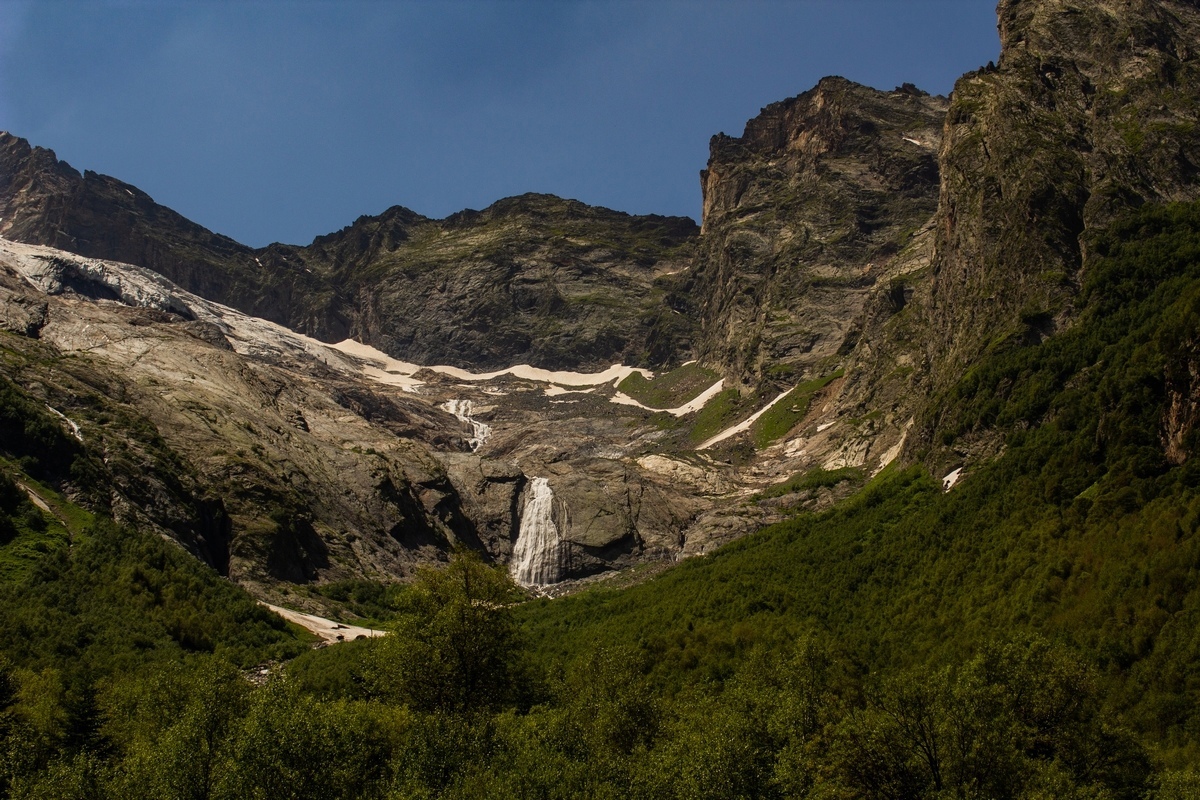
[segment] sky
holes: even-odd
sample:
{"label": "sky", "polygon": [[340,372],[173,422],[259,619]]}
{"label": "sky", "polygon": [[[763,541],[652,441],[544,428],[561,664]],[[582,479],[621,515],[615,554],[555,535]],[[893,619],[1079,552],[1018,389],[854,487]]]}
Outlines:
{"label": "sky", "polygon": [[764,105],[804,92],[825,75],[838,75],[884,90],[909,82],[935,94],[949,94],[958,76],[999,57],[993,0],[326,0],[0,0],[0,128],[51,149],[73,166],[115,176],[212,230],[257,247],[275,241],[301,244],[397,204],[436,218],[526,192],[546,192],[628,212],[700,216],[699,172],[707,162],[709,138],[720,131],[737,136]]}

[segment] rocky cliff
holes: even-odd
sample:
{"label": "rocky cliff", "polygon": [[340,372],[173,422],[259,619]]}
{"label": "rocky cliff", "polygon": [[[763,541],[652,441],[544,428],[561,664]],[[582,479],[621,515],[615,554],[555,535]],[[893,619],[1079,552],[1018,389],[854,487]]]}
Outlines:
{"label": "rocky cliff", "polygon": [[734,380],[752,386],[767,376],[786,379],[829,371],[855,347],[866,296],[895,257],[936,210],[938,178],[937,155],[947,100],[907,87],[884,93],[837,78],[827,78],[806,94],[766,107],[738,139],[721,134],[713,138],[708,166],[701,176],[703,195],[703,234],[690,287],[696,297],[701,321],[700,353]]}
{"label": "rocky cliff", "polygon": [[1114,219],[1140,205],[1200,198],[1200,48],[1200,11],[1194,3],[1171,0],[1102,0],[1084,3],[1067,0],[1003,0],[998,9],[1002,52],[999,64],[966,75],[957,83],[946,121],[940,160],[942,174],[929,312],[924,339],[930,384],[923,390],[935,399],[924,418],[914,454],[928,451],[940,430],[956,427],[955,412],[937,401],[983,351],[1035,343],[1071,324],[1074,298],[1089,264],[1089,241]]}
{"label": "rocky cliff", "polygon": [[5,386],[38,408],[45,408],[78,439],[86,467],[56,476],[59,489],[117,520],[169,536],[230,577],[250,587],[364,576],[393,579],[441,553],[455,540],[478,546],[475,521],[466,515],[436,450],[466,451],[453,417],[424,403],[380,393],[310,355],[270,323],[212,311],[217,307],[172,287],[152,273],[140,274],[127,266],[0,240],[0,308],[40,308],[39,325],[0,333]]}
{"label": "rocky cliff", "polygon": [[352,296],[347,313],[352,319],[350,334],[389,353],[420,363],[441,363],[489,369],[524,363],[555,369],[602,369],[614,363],[654,365],[683,360],[690,353],[692,325],[675,307],[687,304],[676,288],[675,276],[687,266],[697,228],[690,219],[653,216],[636,217],[546,195],[526,195],[501,201],[480,212],[464,211],[441,221],[419,220],[395,208],[379,218],[362,219],[337,234],[321,237],[305,249],[267,248],[262,260],[297,259],[326,274]]}

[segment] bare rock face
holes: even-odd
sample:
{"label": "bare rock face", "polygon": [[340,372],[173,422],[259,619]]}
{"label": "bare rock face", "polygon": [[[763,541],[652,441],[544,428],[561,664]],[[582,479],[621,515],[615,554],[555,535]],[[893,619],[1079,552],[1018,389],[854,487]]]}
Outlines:
{"label": "bare rock face", "polygon": [[1003,0],[998,9],[1002,50],[1000,62],[960,78],[947,116],[940,157],[942,180],[928,300],[921,304],[922,369],[916,387],[924,399],[904,455],[924,460],[935,471],[964,459],[987,458],[999,448],[1000,438],[985,430],[960,436],[952,452],[940,445],[942,431],[959,429],[955,406],[941,400],[980,354],[996,348],[1033,345],[1071,324],[1075,297],[1090,263],[1089,241],[1120,215],[1143,204],[1200,198],[1200,48],[1200,10],[1193,3],[1170,0],[1105,0],[1083,3],[1066,0]]}
{"label": "bare rock face", "polygon": [[[122,522],[163,533],[236,581],[270,595],[272,586],[366,576],[389,580],[406,576],[417,564],[440,558],[454,541],[487,550],[479,536],[494,523],[502,540],[512,527],[512,504],[493,513],[459,492],[434,447],[451,460],[463,443],[448,432],[456,421],[450,415],[400,393],[384,394],[346,370],[340,372],[307,350],[321,344],[197,297],[140,268],[0,240],[0,307],[6,328],[36,327],[37,340],[1,333],[6,379],[60,415],[92,459],[84,483],[60,487]],[[488,464],[489,475],[498,483],[519,481],[520,471]]]}
{"label": "bare rock face", "polygon": [[464,453],[446,453],[441,456],[449,478],[456,491],[464,513],[475,524],[474,537],[480,546],[494,557],[505,560],[510,556],[518,534],[517,530],[522,492],[527,482],[526,476],[517,468],[509,464]]}
{"label": "bare rock face", "polygon": [[49,246],[88,257],[138,265],[157,272],[186,289],[218,302],[243,307],[251,313],[278,322],[286,321],[279,312],[294,282],[300,282],[300,292],[315,289],[305,282],[305,274],[263,276],[252,249],[207,230],[163,206],[132,185],[89,171],[81,173],[63,161],[59,161],[53,151],[31,145],[23,139],[0,131],[0,236],[16,241]]}
{"label": "bare rock face", "polygon": [[36,336],[47,321],[48,305],[35,298],[26,297],[5,289],[0,289],[0,329],[28,337]]}
{"label": "bare rock face", "polygon": [[[524,362],[551,369],[603,369],[615,363],[650,365],[682,360],[690,353],[691,323],[672,309],[677,293],[674,275],[687,267],[697,227],[690,219],[653,216],[636,217],[546,195],[527,195],[500,201],[482,212],[462,212],[440,222],[424,221],[407,229],[405,238],[371,256],[365,269],[371,280],[341,266],[329,267],[344,272],[349,285],[358,287],[349,314],[354,337],[411,361],[495,370]],[[319,239],[302,255],[311,263],[341,264],[351,260],[346,251],[361,229],[377,224],[372,220],[361,220],[344,232]]]}
{"label": "bare rock face", "polygon": [[855,348],[864,301],[886,262],[907,245],[909,238],[936,210],[938,175],[936,155],[947,101],[907,87],[884,93],[837,78],[826,78],[810,92],[768,107],[748,123],[742,137],[714,136],[708,168],[701,175],[704,198],[703,235],[690,288],[698,296],[702,329],[700,350],[704,358],[722,366],[728,378],[754,385],[766,375],[783,376],[819,372]]}
{"label": "bare rock face", "polygon": [[1004,0],[998,8],[1002,49],[1000,65],[966,75],[958,82],[947,119],[941,158],[943,179],[938,219],[929,351],[938,386],[953,380],[979,351],[1007,339],[1037,341],[1068,322],[1081,271],[1087,266],[1089,231],[1101,229],[1120,213],[1144,203],[1194,199],[1200,195],[1200,45],[1200,12],[1193,3],[1164,0],[1102,0],[1084,3],[1061,0]]}

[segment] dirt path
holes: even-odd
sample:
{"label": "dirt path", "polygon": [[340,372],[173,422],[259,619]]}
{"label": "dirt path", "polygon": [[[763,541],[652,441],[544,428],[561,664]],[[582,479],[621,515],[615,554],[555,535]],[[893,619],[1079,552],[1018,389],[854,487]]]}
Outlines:
{"label": "dirt path", "polygon": [[301,626],[318,636],[327,643],[331,643],[383,636],[387,632],[357,626],[345,625],[313,615],[303,613],[265,603],[260,604],[264,606],[285,619]]}

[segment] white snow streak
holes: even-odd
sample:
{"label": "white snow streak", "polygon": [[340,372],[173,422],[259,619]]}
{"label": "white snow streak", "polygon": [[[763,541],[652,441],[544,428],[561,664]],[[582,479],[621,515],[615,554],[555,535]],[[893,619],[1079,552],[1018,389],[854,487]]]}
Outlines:
{"label": "white snow streak", "polygon": [[943,486],[943,490],[947,492],[954,487],[959,480],[963,471],[963,467],[960,467],[946,475],[942,480]]}
{"label": "white snow streak", "polygon": [[80,426],[61,412],[47,404],[46,408],[54,414],[59,417],[67,423],[71,430],[73,435],[78,441],[83,442],[83,439]]}
{"label": "white snow streak", "polygon": [[773,400],[749,418],[715,435],[699,445],[696,449],[701,450],[707,449],[718,443],[738,434],[748,430],[754,422],[771,408],[786,397],[794,389],[786,389]]}
{"label": "white snow streak", "polygon": [[619,391],[611,398],[611,402],[618,404],[635,406],[652,411],[663,411],[677,417],[681,417],[699,410],[705,406],[710,399],[723,390],[724,378],[715,383],[695,398],[680,407],[669,409],[656,408],[646,405]]}

